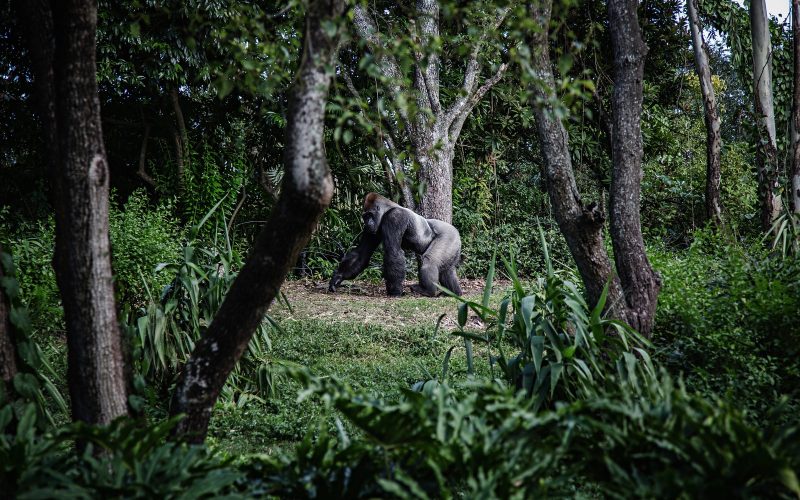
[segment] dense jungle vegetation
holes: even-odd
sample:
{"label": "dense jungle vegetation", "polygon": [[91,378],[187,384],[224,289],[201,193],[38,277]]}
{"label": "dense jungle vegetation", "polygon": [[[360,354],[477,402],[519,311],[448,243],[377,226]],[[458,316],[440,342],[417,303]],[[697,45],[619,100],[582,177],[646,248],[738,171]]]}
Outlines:
{"label": "dense jungle vegetation", "polygon": [[[414,1],[292,0],[244,2],[226,0],[18,1],[0,1],[0,299],[0,491],[12,498],[178,497],[401,498],[660,497],[799,497],[800,493],[800,321],[800,12],[777,17],[770,2],[724,0]],[[327,284],[343,256],[361,238],[363,199],[374,191],[426,217],[449,221],[460,231],[463,261],[458,269],[464,295],[387,297],[380,250],[362,275],[330,294]],[[417,279],[417,259],[407,254],[408,286]]]}

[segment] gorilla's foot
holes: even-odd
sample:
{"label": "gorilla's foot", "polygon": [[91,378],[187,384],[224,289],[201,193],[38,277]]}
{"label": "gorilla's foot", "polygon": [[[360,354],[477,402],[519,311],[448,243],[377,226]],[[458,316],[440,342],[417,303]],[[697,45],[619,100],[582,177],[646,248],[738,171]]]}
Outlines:
{"label": "gorilla's foot", "polygon": [[412,291],[417,294],[429,297],[435,297],[438,295],[437,291],[430,291],[418,284],[416,284],[411,286]]}

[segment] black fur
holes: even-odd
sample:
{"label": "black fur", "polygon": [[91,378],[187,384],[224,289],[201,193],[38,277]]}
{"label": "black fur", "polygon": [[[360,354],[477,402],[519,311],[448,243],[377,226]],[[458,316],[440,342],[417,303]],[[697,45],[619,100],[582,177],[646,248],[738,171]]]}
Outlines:
{"label": "black fur", "polygon": [[399,296],[403,294],[402,284],[405,277],[405,259],[404,250],[411,250],[418,255],[420,284],[411,288],[418,293],[429,296],[436,296],[439,291],[436,284],[440,284],[460,296],[461,289],[455,269],[460,262],[461,241],[457,229],[448,223],[433,219],[426,219],[403,207],[374,193],[370,193],[365,200],[364,217],[365,228],[358,246],[344,256],[329,283],[329,290],[333,293],[343,280],[356,278],[366,267],[372,254],[381,242],[384,247],[384,266],[383,271],[388,296]]}

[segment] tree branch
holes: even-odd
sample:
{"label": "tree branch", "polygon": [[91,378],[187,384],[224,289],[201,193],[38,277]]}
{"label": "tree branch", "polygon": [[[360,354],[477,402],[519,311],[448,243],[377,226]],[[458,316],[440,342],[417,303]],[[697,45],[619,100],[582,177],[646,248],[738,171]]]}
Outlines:
{"label": "tree branch", "polygon": [[[404,88],[403,81],[403,77],[396,59],[388,52],[385,44],[380,38],[377,25],[370,15],[361,5],[357,4],[353,9],[354,16],[353,20],[356,31],[359,37],[361,37],[375,54],[381,72],[388,81],[388,86],[393,97],[397,100]],[[410,125],[407,112],[403,109],[398,109],[401,117],[407,125]]]}
{"label": "tree branch", "polygon": [[[501,65],[502,71],[499,71],[500,75],[489,87],[484,89],[485,85],[477,90],[477,92],[482,92],[478,100],[471,103],[475,94],[477,83],[482,67],[479,61],[480,52],[490,33],[497,31],[508,15],[509,8],[502,8],[489,29],[484,30],[479,40],[473,48],[465,70],[462,86],[462,95],[453,103],[445,114],[446,119],[452,124],[466,111],[467,116],[472,108],[489,89],[500,79],[507,68],[506,64]],[[457,126],[459,132],[462,126]],[[463,126],[463,119],[461,123]]]}
{"label": "tree branch", "polygon": [[448,131],[450,136],[453,140],[457,139],[465,121],[474,107],[484,96],[491,88],[501,80],[508,68],[508,63],[502,63],[494,75],[489,79],[470,96],[465,100],[464,104],[461,108],[459,113],[452,117]]}

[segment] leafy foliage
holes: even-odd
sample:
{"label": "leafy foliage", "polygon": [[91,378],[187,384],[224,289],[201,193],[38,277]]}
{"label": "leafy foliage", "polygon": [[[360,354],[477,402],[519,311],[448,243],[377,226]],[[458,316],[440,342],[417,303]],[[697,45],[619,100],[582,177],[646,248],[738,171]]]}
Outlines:
{"label": "leafy foliage", "polygon": [[760,241],[745,245],[732,242],[724,235],[715,235],[709,232],[698,232],[694,243],[685,253],[678,255],[657,251],[652,253],[654,265],[662,274],[664,285],[660,298],[656,321],[659,356],[672,370],[685,374],[687,386],[706,395],[723,394],[740,407],[748,410],[753,418],[766,414],[778,401],[782,395],[791,396],[789,407],[797,406],[797,385],[800,378],[800,365],[797,360],[797,341],[800,332],[793,318],[798,307],[798,288],[800,273],[795,259],[782,260],[771,257]]}
{"label": "leafy foliage", "polygon": [[[194,345],[211,323],[233,281],[242,262],[239,254],[234,251],[228,239],[224,218],[218,225],[220,229],[217,233],[222,240],[208,247],[201,246],[195,238],[203,226],[219,207],[219,203],[191,231],[190,240],[183,246],[180,261],[159,264],[156,271],[174,277],[157,299],[151,294],[148,304],[139,311],[129,328],[134,338],[140,374],[160,389],[161,394],[150,394],[154,399],[164,396],[193,349]],[[270,347],[268,332],[272,326],[268,323],[260,326],[250,342],[247,353],[231,374],[221,396],[223,401],[244,405],[258,393],[270,394],[273,383],[266,354]]]}
{"label": "leafy foliage", "polygon": [[367,439],[352,439],[335,417],[334,433],[323,423],[315,439],[310,432],[289,456],[256,459],[244,468],[255,490],[274,495],[304,498],[330,495],[356,498],[387,495],[403,498],[438,497],[526,498],[535,494],[557,496],[599,491],[610,496],[699,496],[713,492],[728,495],[757,495],[796,494],[800,436],[797,425],[781,426],[780,408],[759,427],[747,422],[742,413],[727,404],[692,395],[665,375],[640,379],[623,372],[612,384],[600,386],[581,400],[542,412],[534,412],[532,399],[488,380],[471,383],[466,394],[441,383],[426,393],[406,391],[401,401],[385,402],[362,395],[336,379],[313,377],[299,368],[291,375],[309,386],[303,397],[315,396],[357,425]]}
{"label": "leafy foliage", "polygon": [[[3,417],[11,409],[7,405],[0,410],[0,482],[4,487],[4,493],[19,498],[75,498],[112,497],[205,498],[231,493],[233,484],[242,476],[229,463],[204,448],[165,442],[167,434],[176,422],[175,418],[156,425],[145,425],[134,420],[118,419],[106,428],[91,426],[81,423],[70,424],[50,433],[40,434],[35,432],[35,412],[30,404],[25,410],[15,432],[8,426],[9,420]],[[85,442],[85,448],[77,450],[69,445],[76,441]]]}
{"label": "leafy foliage", "polygon": [[122,207],[111,209],[109,217],[109,227],[112,246],[112,263],[117,291],[124,302],[134,305],[144,304],[147,299],[147,290],[160,290],[169,283],[169,277],[163,273],[156,273],[155,269],[161,263],[173,260],[180,253],[180,242],[184,236],[175,217],[175,205],[169,201],[153,206],[142,188],[133,192]]}
{"label": "leafy foliage", "polygon": [[[611,371],[612,365],[624,358],[631,368],[644,368],[647,375],[654,375],[647,353],[636,346],[645,344],[645,340],[623,322],[603,318],[603,311],[606,306],[607,290],[601,295],[596,306],[590,310],[574,282],[556,272],[549,255],[544,233],[540,228],[539,233],[546,269],[545,277],[539,278],[533,291],[526,291],[518,275],[514,261],[503,259],[512,284],[510,296],[502,300],[498,310],[488,307],[495,270],[494,259],[490,265],[483,297],[480,303],[461,298],[458,316],[459,336],[485,342],[497,349],[498,355],[490,357],[490,363],[499,367],[504,379],[515,387],[524,391],[534,402],[534,411],[543,406],[551,407],[555,401],[579,399],[592,391]],[[481,322],[487,325],[485,333],[477,334],[465,329],[469,308],[476,313]],[[519,354],[506,354],[504,346],[508,342]],[[644,360],[642,364],[636,362],[636,355]]]}
{"label": "leafy foliage", "polygon": [[62,417],[68,412],[66,402],[53,381],[57,376],[46,355],[32,338],[31,323],[28,310],[20,301],[20,291],[12,256],[4,251],[0,251],[0,264],[3,272],[0,281],[0,290],[7,301],[8,308],[7,315],[10,328],[8,340],[16,351],[17,371],[9,385],[0,384],[0,403],[3,407],[0,411],[0,428],[15,420],[21,421],[26,418],[41,429],[48,425],[54,425],[58,416]]}

